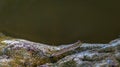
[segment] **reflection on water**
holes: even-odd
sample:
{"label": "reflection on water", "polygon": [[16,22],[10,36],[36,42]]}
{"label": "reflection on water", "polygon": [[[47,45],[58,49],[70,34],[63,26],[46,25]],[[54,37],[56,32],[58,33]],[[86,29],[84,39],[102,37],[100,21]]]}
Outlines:
{"label": "reflection on water", "polygon": [[0,31],[8,35],[10,35],[14,37],[23,38],[34,41],[39,42],[50,44],[54,44],[69,43],[74,42],[78,40],[81,40],[85,42],[101,42],[105,43],[110,41],[111,40],[117,38],[120,33],[120,19],[119,21],[120,16],[120,12],[119,8],[120,8],[119,2],[115,1],[105,1],[99,0],[101,1],[91,0],[71,1],[58,0],[54,1],[48,0],[49,1],[33,0],[0,0]]}

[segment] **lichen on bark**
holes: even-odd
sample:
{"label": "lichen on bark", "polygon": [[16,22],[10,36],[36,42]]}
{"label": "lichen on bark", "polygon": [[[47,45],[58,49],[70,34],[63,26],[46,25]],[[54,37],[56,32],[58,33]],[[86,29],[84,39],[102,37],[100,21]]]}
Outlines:
{"label": "lichen on bark", "polygon": [[120,67],[120,38],[110,41],[110,43],[104,44],[98,44],[82,43],[79,41],[75,43],[66,45],[55,46],[51,46],[46,44],[38,43],[30,41],[24,39],[20,39],[6,36],[2,34],[0,34],[0,67]]}

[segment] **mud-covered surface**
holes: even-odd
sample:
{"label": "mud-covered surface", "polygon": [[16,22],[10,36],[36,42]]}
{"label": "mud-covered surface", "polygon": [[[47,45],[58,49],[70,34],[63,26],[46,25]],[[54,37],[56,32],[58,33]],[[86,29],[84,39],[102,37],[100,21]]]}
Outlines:
{"label": "mud-covered surface", "polygon": [[63,45],[65,44],[63,44],[59,46],[52,46],[45,44],[32,42],[24,39],[21,39],[9,37],[2,34],[0,34],[0,67],[120,67],[120,38],[111,41],[107,44],[96,44],[82,43],[78,41],[78,42],[71,44]]}

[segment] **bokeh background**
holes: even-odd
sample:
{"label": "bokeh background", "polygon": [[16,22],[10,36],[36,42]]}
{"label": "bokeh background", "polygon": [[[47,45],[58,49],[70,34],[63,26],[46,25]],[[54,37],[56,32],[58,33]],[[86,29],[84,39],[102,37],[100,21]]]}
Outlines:
{"label": "bokeh background", "polygon": [[27,39],[32,41],[55,45],[72,43],[78,40],[80,40],[84,42],[99,43],[107,43],[111,40],[117,38],[120,34],[120,1],[118,0],[0,0],[0,32],[2,32],[7,35],[14,37]]}

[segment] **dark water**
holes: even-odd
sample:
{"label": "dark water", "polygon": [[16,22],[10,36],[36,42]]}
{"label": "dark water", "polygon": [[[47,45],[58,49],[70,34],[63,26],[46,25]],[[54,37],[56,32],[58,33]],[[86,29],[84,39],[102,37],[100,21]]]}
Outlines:
{"label": "dark water", "polygon": [[15,37],[22,38],[38,42],[50,44],[55,44],[72,43],[78,40],[82,40],[84,42],[91,42],[106,43],[113,39],[117,38],[120,33],[120,2],[116,0],[72,0],[64,1],[66,0],[0,0],[0,31],[8,35]]}

